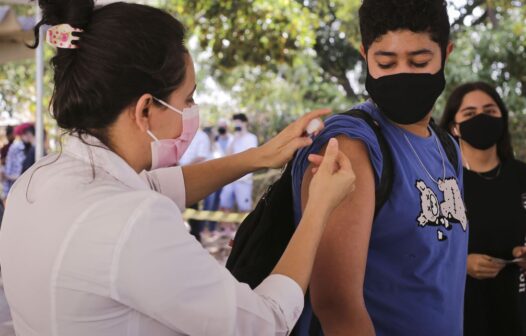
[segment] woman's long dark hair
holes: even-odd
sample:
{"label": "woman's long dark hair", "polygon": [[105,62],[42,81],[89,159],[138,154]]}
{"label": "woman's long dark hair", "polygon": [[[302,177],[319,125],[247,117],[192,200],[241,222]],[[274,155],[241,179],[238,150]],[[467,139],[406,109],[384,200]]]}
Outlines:
{"label": "woman's long dark hair", "polygon": [[[36,48],[39,43],[39,28],[46,25],[53,26],[67,23],[74,28],[82,29],[81,33],[72,33],[80,39],[73,43],[79,48],[73,49],[57,49],[56,54],[51,61],[54,72],[54,87],[51,103],[51,112],[59,127],[67,134],[75,134],[84,142],[82,135],[88,134],[97,138],[105,145],[111,149],[108,128],[114,123],[125,108],[133,104],[144,94],[150,94],[164,100],[184,82],[186,70],[186,58],[188,52],[184,44],[185,30],[183,24],[166,12],[149,6],[119,2],[96,8],[94,0],[38,0],[38,4],[42,10],[42,19],[35,27],[35,44],[31,47]],[[33,175],[40,169],[59,160],[60,154],[51,163],[39,166],[33,171],[26,191],[26,199],[30,202],[28,191]],[[93,178],[95,178],[95,169],[92,163]]]}
{"label": "woman's long dark hair", "polygon": [[514,159],[514,155],[509,128],[509,112],[504,102],[494,87],[484,82],[473,82],[458,86],[451,94],[448,100],[440,122],[440,127],[450,133],[455,123],[455,117],[459,110],[465,96],[469,93],[475,91],[482,91],[493,99],[499,108],[502,114],[503,126],[503,132],[497,143],[497,151],[499,158],[503,161]]}
{"label": "woman's long dark hair", "polygon": [[[165,99],[183,83],[186,68],[185,57],[188,53],[184,43],[185,30],[182,24],[169,14],[158,9],[144,5],[124,3],[114,3],[97,9],[93,0],[41,0],[37,3],[42,8],[43,18],[36,26],[35,34],[42,25],[70,24],[72,27],[82,29],[82,33],[73,33],[81,38],[75,42],[77,49],[59,49],[51,61],[54,71],[54,90],[51,102],[53,115],[59,127],[71,133],[92,135],[108,146],[107,128],[114,123],[123,109],[137,101],[144,94],[149,93],[161,99]],[[37,34],[35,46],[40,42]]]}

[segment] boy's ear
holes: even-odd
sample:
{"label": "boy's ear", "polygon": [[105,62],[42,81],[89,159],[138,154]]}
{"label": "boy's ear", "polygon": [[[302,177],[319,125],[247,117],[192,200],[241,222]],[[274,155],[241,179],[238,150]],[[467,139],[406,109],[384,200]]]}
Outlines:
{"label": "boy's ear", "polygon": [[454,46],[453,42],[450,41],[448,44],[447,48],[446,49],[446,59],[447,61],[450,55],[453,51],[454,50]]}
{"label": "boy's ear", "polygon": [[361,42],[359,50],[361,55],[364,59],[365,60],[367,60],[367,57],[364,45],[363,46],[363,42],[362,44]]}

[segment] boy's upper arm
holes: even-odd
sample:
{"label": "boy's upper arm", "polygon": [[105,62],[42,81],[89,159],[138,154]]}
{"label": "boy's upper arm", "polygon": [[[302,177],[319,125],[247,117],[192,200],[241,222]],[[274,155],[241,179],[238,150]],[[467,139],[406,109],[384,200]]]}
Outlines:
{"label": "boy's upper arm", "polygon": [[[367,147],[361,140],[357,140],[344,136],[338,136],[340,150],[349,157],[356,175],[356,188],[332,214],[327,225],[319,247],[313,272],[310,289],[313,307],[325,330],[330,331],[332,327],[341,328],[343,322],[347,331],[351,330],[365,334],[373,328],[363,302],[363,284],[369,244],[375,206],[375,178]],[[303,209],[307,201],[309,184],[312,177],[310,166],[305,172],[303,179],[301,193],[302,205]]]}

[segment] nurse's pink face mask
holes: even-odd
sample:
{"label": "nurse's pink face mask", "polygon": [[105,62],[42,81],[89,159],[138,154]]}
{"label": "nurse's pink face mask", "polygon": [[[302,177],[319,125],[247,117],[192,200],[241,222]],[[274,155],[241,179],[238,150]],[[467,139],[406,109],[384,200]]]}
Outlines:
{"label": "nurse's pink face mask", "polygon": [[153,98],[157,101],[169,109],[181,115],[183,121],[182,132],[179,138],[175,139],[163,139],[159,140],[149,129],[147,133],[154,141],[151,142],[152,161],[151,170],[168,167],[175,166],[188,148],[199,128],[200,121],[199,116],[199,108],[197,104],[185,109],[182,111],[157,98]]}

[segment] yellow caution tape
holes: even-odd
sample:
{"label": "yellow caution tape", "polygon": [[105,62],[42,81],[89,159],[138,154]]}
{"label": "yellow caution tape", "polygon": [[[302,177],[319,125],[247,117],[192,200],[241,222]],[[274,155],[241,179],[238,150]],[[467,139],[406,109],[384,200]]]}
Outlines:
{"label": "yellow caution tape", "polygon": [[228,213],[220,211],[199,211],[192,209],[186,209],[182,216],[186,220],[191,220],[189,219],[204,221],[224,222],[229,223],[240,223],[249,215],[245,213]]}
{"label": "yellow caution tape", "polygon": [[[186,220],[213,221],[216,222],[236,223],[240,223],[249,215],[246,213],[228,213],[220,211],[200,211],[192,209],[186,209],[182,216]],[[281,174],[283,172],[278,169],[272,169],[265,173],[257,175],[254,175],[253,180],[263,180],[275,177]]]}

